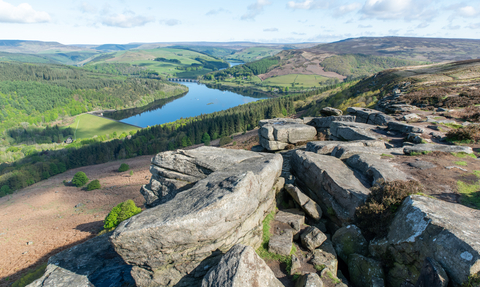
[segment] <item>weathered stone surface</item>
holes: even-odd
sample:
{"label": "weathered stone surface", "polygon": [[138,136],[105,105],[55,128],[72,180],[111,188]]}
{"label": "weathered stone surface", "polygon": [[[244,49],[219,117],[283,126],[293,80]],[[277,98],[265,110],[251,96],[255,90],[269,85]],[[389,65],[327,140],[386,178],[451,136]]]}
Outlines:
{"label": "weathered stone surface", "polygon": [[345,146],[339,145],[333,150],[331,155],[340,159],[346,159],[352,156],[360,154],[364,154],[370,156],[377,156],[377,157],[385,153],[385,148],[382,149],[377,147],[357,146]]}
{"label": "weathered stone surface", "polygon": [[175,197],[178,193],[192,187],[195,182],[205,178],[212,173],[242,162],[242,161],[260,156],[260,155],[248,151],[222,149],[220,153],[218,148],[210,147],[202,147],[192,150],[181,150],[165,152],[157,154],[152,160],[152,164],[150,168],[152,176],[149,184],[145,185],[140,189],[145,198],[147,207],[152,207],[170,200]]}
{"label": "weathered stone surface", "polygon": [[334,149],[338,146],[342,146],[347,147],[347,146],[370,147],[375,147],[379,149],[386,149],[385,142],[380,140],[362,140],[358,141],[315,141],[307,143],[306,151],[318,153],[319,154],[330,155]]}
{"label": "weathered stone surface", "polygon": [[419,277],[420,273],[413,265],[405,265],[394,262],[393,267],[389,268],[387,277],[387,281],[391,287],[401,287],[406,281],[411,282],[416,282]]}
{"label": "weathered stone surface", "polygon": [[480,244],[478,240],[480,236],[480,211],[457,204],[450,203],[418,195],[412,195],[405,200],[397,212],[391,225],[388,237],[388,250],[394,260],[400,264],[413,265],[420,269],[426,257],[434,259],[443,267],[454,286],[460,285],[471,275],[480,271]]}
{"label": "weathered stone surface", "polygon": [[414,121],[419,120],[422,118],[416,114],[412,113],[413,114],[410,114],[403,116],[403,120],[408,121]]}
{"label": "weathered stone surface", "polygon": [[218,265],[210,270],[204,278],[201,287],[255,287],[262,286],[283,287],[283,284],[276,278],[274,274],[264,261],[256,254],[255,250],[251,247],[238,244],[234,246],[223,256]]}
{"label": "weathered stone surface", "polygon": [[360,229],[354,225],[350,225],[341,228],[333,235],[332,240],[337,254],[343,261],[348,262],[350,255],[354,254],[354,253],[366,256],[368,253],[368,243],[361,233]]}
{"label": "weathered stone surface", "polygon": [[354,155],[347,159],[346,162],[349,166],[357,170],[369,178],[372,184],[375,184],[378,180],[382,179],[386,181],[403,180],[407,180],[408,178],[406,174],[395,167],[389,162],[385,160],[383,160],[378,156],[373,156],[366,154],[357,154],[359,155]]}
{"label": "weathered stone surface", "polygon": [[404,148],[404,153],[409,155],[413,153],[426,153],[435,151],[451,153],[452,152],[463,152],[469,154],[473,153],[473,151],[471,147],[465,146],[445,145],[427,144],[418,144],[420,145],[408,146]]}
{"label": "weathered stone surface", "polygon": [[83,286],[121,286],[131,284],[132,286],[135,282],[130,274],[132,266],[127,265],[115,251],[108,239],[109,234],[105,234],[94,238],[83,243],[61,252],[51,257],[48,262],[47,268],[43,276],[29,285],[31,287],[60,287]]}
{"label": "weathered stone surface", "polygon": [[290,184],[288,184],[284,187],[287,191],[292,197],[302,208],[312,219],[317,220],[317,221],[321,219],[322,213],[321,207],[315,202],[302,192],[301,192],[299,188]]}
{"label": "weathered stone surface", "polygon": [[332,274],[336,276],[338,268],[338,261],[334,254],[327,252],[322,249],[317,249],[313,251],[313,256],[312,263],[316,266],[324,266],[324,267],[329,269],[332,273]]}
{"label": "weathered stone surface", "polygon": [[315,250],[315,249],[323,244],[323,242],[327,240],[327,236],[317,228],[313,226],[309,226],[301,235],[300,237],[303,246],[311,251]]}
{"label": "weathered stone surface", "polygon": [[416,161],[408,163],[409,166],[420,169],[430,169],[438,167],[434,164],[430,162],[419,160]]}
{"label": "weathered stone surface", "polygon": [[425,141],[419,134],[415,133],[408,133],[406,137],[406,141],[411,142],[417,144],[419,144]]}
{"label": "weathered stone surface", "polygon": [[393,121],[388,123],[388,129],[394,131],[396,131],[407,134],[408,133],[423,133],[424,131],[422,128],[407,124]]}
{"label": "weathered stone surface", "polygon": [[302,276],[298,279],[295,285],[295,287],[323,287],[324,285],[322,280],[318,274],[314,273],[309,273]]}
{"label": "weathered stone surface", "polygon": [[293,275],[297,273],[302,272],[300,270],[302,266],[300,261],[299,258],[294,255],[291,255],[292,264],[290,272],[290,275]]}
{"label": "weathered stone surface", "polygon": [[297,150],[292,155],[291,161],[292,169],[299,181],[306,187],[301,189],[306,192],[308,196],[317,202],[322,208],[322,210],[330,210],[327,216],[341,224],[353,221],[356,207],[362,204],[370,193],[370,190],[363,185],[355,176],[354,172],[350,169],[340,160],[336,158]]}
{"label": "weathered stone surface", "polygon": [[262,127],[266,125],[270,125],[278,123],[286,123],[299,124],[303,124],[304,122],[305,121],[301,119],[283,118],[276,118],[272,119],[268,119],[260,120],[259,122],[259,126]]}
{"label": "weathered stone surface", "polygon": [[[128,263],[135,266],[132,274],[138,286],[195,286],[201,277],[208,271],[208,267],[217,263],[222,252],[226,252],[234,245],[238,243],[256,247],[260,244],[262,236],[262,221],[267,213],[273,208],[275,202],[273,186],[282,169],[282,157],[279,155],[241,151],[237,154],[219,148],[199,148],[199,150],[183,151],[178,154],[167,153],[176,159],[170,163],[179,162],[183,167],[172,164],[170,170],[185,171],[189,174],[203,174],[207,177],[195,183],[193,187],[177,194],[174,198],[158,206],[149,209],[121,223],[111,237],[111,241],[119,255]],[[225,154],[230,154],[229,161],[221,156]],[[167,157],[160,154],[155,159]],[[166,165],[170,162],[166,161],[160,164]]]}
{"label": "weathered stone surface", "polygon": [[311,125],[317,128],[318,129],[322,129],[330,128],[332,122],[336,121],[345,122],[355,122],[355,116],[347,115],[345,116],[336,116],[320,117],[312,118],[309,123]]}
{"label": "weathered stone surface", "polygon": [[381,136],[373,131],[376,127],[372,125],[361,123],[355,122],[357,123],[345,122],[332,122],[330,126],[330,131],[332,136],[341,140],[349,141],[364,140],[376,140]]}
{"label": "weathered stone surface", "polygon": [[293,234],[292,230],[285,230],[282,234],[278,235],[273,235],[271,236],[269,241],[268,248],[269,252],[270,252],[282,255],[290,255],[291,250],[292,248],[293,238]]}
{"label": "weathered stone surface", "polygon": [[417,287],[447,287],[449,280],[445,271],[442,267],[438,262],[431,258],[427,257],[424,262],[421,272],[420,276],[417,281],[415,285]]}
{"label": "weathered stone surface", "polygon": [[405,104],[390,104],[392,105],[388,105],[385,107],[385,111],[388,113],[397,113],[406,112],[417,109],[416,107],[411,105]]}
{"label": "weathered stone surface", "polygon": [[320,110],[320,114],[325,117],[328,116],[340,116],[344,113],[342,112],[344,111],[330,107],[325,107]]}
{"label": "weathered stone surface", "polygon": [[309,125],[303,124],[303,120],[298,120],[302,122],[280,121],[275,121],[271,123],[262,125],[258,132],[259,132],[259,139],[261,145],[267,149],[271,151],[280,150],[285,148],[289,144],[293,144],[297,143],[312,140],[316,136],[317,132],[315,128]]}
{"label": "weathered stone surface", "polygon": [[350,276],[351,281],[355,286],[360,287],[383,286],[384,277],[384,273],[380,262],[374,260],[363,256],[358,254],[351,254],[348,260],[348,269]]}
{"label": "weathered stone surface", "polygon": [[275,220],[288,224],[296,231],[298,232],[304,224],[305,222],[305,214],[296,209],[286,209],[288,210],[278,211],[278,212],[275,216]]}
{"label": "weathered stone surface", "polygon": [[348,113],[356,116],[356,121],[361,123],[365,123],[375,125],[379,125],[384,126],[388,124],[388,122],[393,121],[393,118],[379,111],[367,108],[349,107],[347,110]]}

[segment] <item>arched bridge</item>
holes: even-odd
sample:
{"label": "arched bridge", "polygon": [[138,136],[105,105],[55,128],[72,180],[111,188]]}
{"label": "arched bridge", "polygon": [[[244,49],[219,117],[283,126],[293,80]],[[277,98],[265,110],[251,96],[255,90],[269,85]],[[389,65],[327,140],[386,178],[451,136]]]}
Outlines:
{"label": "arched bridge", "polygon": [[168,78],[169,81],[187,82],[196,82],[198,83],[199,81],[195,79],[191,79],[177,78]]}

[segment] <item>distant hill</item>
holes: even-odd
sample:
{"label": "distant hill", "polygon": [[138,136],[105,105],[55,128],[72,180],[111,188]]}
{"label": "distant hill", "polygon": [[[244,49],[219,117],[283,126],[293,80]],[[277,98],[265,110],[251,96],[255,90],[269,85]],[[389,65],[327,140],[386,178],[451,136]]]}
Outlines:
{"label": "distant hill", "polygon": [[42,52],[45,51],[53,51],[64,52],[84,50],[84,48],[74,46],[66,45],[56,42],[31,41],[21,40],[0,40],[0,51],[14,53],[25,53],[29,54]]}
{"label": "distant hill", "polygon": [[138,47],[142,45],[140,44],[128,44],[124,45],[114,44],[105,44],[103,45],[102,45],[95,47],[95,50],[102,51],[102,52],[113,51],[121,51],[133,49]]}

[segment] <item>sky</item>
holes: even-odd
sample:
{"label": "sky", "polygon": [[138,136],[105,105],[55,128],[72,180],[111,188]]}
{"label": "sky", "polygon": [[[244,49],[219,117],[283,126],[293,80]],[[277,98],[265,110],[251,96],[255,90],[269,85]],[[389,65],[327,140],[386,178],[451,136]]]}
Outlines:
{"label": "sky", "polygon": [[197,41],[220,42],[244,41],[272,43],[332,42],[348,38],[362,37],[395,36],[480,39],[480,0],[467,1],[399,0],[341,0],[337,1],[315,0],[178,0],[109,0],[63,0],[0,0],[0,39],[53,41],[65,44],[149,43],[158,42],[193,42]]}

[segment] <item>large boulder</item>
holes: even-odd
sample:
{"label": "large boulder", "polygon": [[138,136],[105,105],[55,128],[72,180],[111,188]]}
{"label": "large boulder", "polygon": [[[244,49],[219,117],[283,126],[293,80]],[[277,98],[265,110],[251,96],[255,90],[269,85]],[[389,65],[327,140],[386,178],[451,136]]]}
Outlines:
{"label": "large boulder", "polygon": [[291,163],[292,169],[297,179],[302,186],[307,195],[319,204],[326,215],[340,225],[354,221],[355,211],[357,207],[364,203],[370,192],[356,176],[354,172],[339,159],[333,157],[297,150],[292,154]]}
{"label": "large boulder", "polygon": [[358,154],[350,157],[345,161],[350,167],[355,169],[362,173],[371,181],[372,185],[381,179],[385,181],[404,180],[408,180],[408,176],[403,172],[398,169],[391,163],[385,160],[383,160],[378,156],[374,156],[367,154]]}
{"label": "large boulder", "polygon": [[376,140],[381,137],[379,133],[374,132],[375,126],[367,124],[355,122],[356,123],[348,122],[332,122],[330,126],[330,130],[331,136],[335,139],[347,141],[366,140]]}
{"label": "large boulder", "polygon": [[321,219],[322,213],[321,207],[314,201],[311,199],[306,195],[297,187],[290,184],[288,184],[284,187],[287,191],[292,197],[311,218],[317,221]]}
{"label": "large boulder", "polygon": [[399,122],[398,122],[393,121],[388,123],[388,129],[393,131],[397,131],[405,134],[412,133],[423,133],[424,131],[422,128],[415,126]]}
{"label": "large boulder", "polygon": [[[111,241],[119,255],[128,263],[134,266],[132,273],[138,286],[196,286],[209,268],[217,263],[222,253],[228,251],[235,243],[258,247],[262,240],[262,222],[268,212],[272,210],[275,204],[274,190],[273,186],[282,169],[282,157],[278,154],[269,154],[240,151],[236,156],[226,149],[210,148],[200,148],[192,151],[178,151],[178,157],[181,157],[184,164],[190,164],[191,173],[207,176],[194,184],[192,188],[178,193],[171,200],[147,210],[121,223],[111,237]],[[222,160],[222,154],[229,154],[238,160]],[[176,166],[176,169],[186,170],[186,166],[182,167]],[[185,154],[189,155],[183,161]],[[210,154],[210,161],[206,154]]]}
{"label": "large boulder", "polygon": [[309,250],[312,251],[319,247],[327,240],[327,236],[321,231],[317,228],[313,226],[310,226],[302,233],[300,237],[301,239],[302,245]]}
{"label": "large boulder", "polygon": [[255,250],[251,247],[238,244],[234,246],[223,256],[218,265],[210,270],[204,278],[201,287],[258,287],[260,286],[283,287],[283,284],[277,279],[272,271],[262,259],[256,254]]}
{"label": "large boulder", "polygon": [[281,234],[273,235],[270,238],[268,245],[268,250],[269,252],[287,256],[290,255],[292,249],[293,237],[293,231],[290,229],[286,230]]}
{"label": "large boulder", "polygon": [[474,153],[473,152],[472,148],[467,146],[446,145],[428,144],[420,144],[412,146],[408,146],[404,148],[404,153],[410,155],[417,153],[418,154],[422,153],[426,154],[427,153],[436,151],[441,152],[451,153],[452,152],[460,152],[470,154]]}
{"label": "large boulder", "polygon": [[295,287],[323,287],[324,285],[322,280],[318,274],[314,273],[309,273],[302,276],[298,279],[295,285]]}
{"label": "large boulder", "polygon": [[373,125],[377,125],[386,126],[389,122],[394,120],[393,118],[379,111],[367,108],[349,107],[347,110],[348,113],[355,116],[357,122],[369,124]]}
{"label": "large boulder", "polygon": [[333,275],[337,276],[338,265],[338,261],[335,255],[335,253],[331,253],[326,251],[320,247],[319,249],[315,249],[313,252],[313,256],[312,263],[317,268],[327,268],[331,271]]}
{"label": "large boulder", "polygon": [[319,154],[330,155],[334,149],[338,146],[342,146],[347,147],[347,146],[370,147],[375,147],[382,150],[386,148],[384,141],[378,140],[361,140],[357,141],[314,141],[307,143],[306,151],[318,153]]}
{"label": "large boulder", "polygon": [[120,256],[115,251],[108,238],[110,234],[104,234],[52,256],[49,260],[46,270],[43,276],[29,285],[31,287],[59,287],[82,286],[131,286],[136,283],[130,274],[132,266],[126,264]]}
{"label": "large boulder", "polygon": [[345,122],[355,122],[355,116],[347,115],[345,116],[334,116],[320,117],[312,118],[309,122],[310,125],[312,125],[318,129],[325,129],[330,128],[332,122],[336,121]]}
{"label": "large boulder", "polygon": [[330,107],[325,107],[320,110],[320,114],[325,117],[328,116],[340,116],[344,113],[342,112],[344,111]]}
{"label": "large boulder", "polygon": [[360,229],[354,225],[347,225],[349,226],[343,227],[336,231],[332,238],[333,243],[337,254],[344,262],[348,262],[350,255],[354,254],[367,255],[368,253],[368,243],[362,234]]}
{"label": "large boulder", "polygon": [[262,127],[266,125],[270,125],[280,123],[302,124],[304,123],[304,120],[300,119],[284,118],[275,118],[273,119],[264,119],[259,121],[259,126]]}
{"label": "large boulder", "polygon": [[415,285],[417,287],[447,287],[449,280],[445,271],[439,263],[433,259],[427,257],[424,262],[424,264],[422,268],[421,273]]}
{"label": "large boulder", "polygon": [[360,154],[364,154],[368,156],[377,156],[377,157],[387,153],[385,149],[385,147],[381,148],[376,147],[360,146],[345,146],[339,145],[332,151],[331,155],[343,160],[348,158],[354,155]]}
{"label": "large boulder", "polygon": [[270,123],[264,124],[261,127],[258,132],[260,144],[267,149],[271,151],[280,150],[285,148],[289,144],[294,144],[311,140],[316,136],[317,132],[315,128],[311,126],[301,123],[292,122],[288,121],[280,121],[276,119]]}
{"label": "large boulder", "polygon": [[457,286],[467,280],[469,276],[480,272],[480,244],[478,240],[480,236],[480,211],[463,206],[419,195],[413,195],[406,198],[398,210],[392,223],[387,238],[387,242],[383,244],[387,252],[383,255],[400,264],[412,266],[419,272],[426,258],[430,257],[439,263],[444,269],[453,285]]}
{"label": "large boulder", "polygon": [[385,276],[380,262],[374,260],[358,254],[353,254],[349,257],[348,264],[348,270],[350,274],[350,278],[353,284],[358,287],[369,287],[373,286],[378,287],[384,287],[384,280]]}

